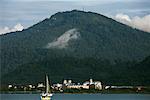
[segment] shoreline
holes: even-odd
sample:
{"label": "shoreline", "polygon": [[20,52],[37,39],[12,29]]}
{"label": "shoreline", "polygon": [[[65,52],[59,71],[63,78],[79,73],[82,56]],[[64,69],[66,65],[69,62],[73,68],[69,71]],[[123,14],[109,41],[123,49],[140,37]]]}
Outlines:
{"label": "shoreline", "polygon": [[[104,91],[106,92],[100,92],[94,93],[90,92],[92,93],[88,92],[90,93],[85,92],[81,93],[83,92],[73,93],[69,93],[65,92],[63,93],[64,92],[60,93],[62,92],[58,93],[57,92],[52,94],[150,94],[150,92],[111,92],[113,91],[110,92],[106,91],[108,92]],[[0,94],[40,94],[43,92],[31,91],[0,91]]]}

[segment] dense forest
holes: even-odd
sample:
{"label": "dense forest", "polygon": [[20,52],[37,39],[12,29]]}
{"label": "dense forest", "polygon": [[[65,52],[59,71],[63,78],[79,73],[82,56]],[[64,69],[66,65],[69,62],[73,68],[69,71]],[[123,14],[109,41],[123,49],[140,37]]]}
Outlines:
{"label": "dense forest", "polygon": [[[120,23],[112,19],[102,15],[96,13],[73,10],[74,11],[59,12],[44,20],[20,32],[16,32],[5,34],[0,36],[1,44],[0,48],[1,52],[0,54],[1,60],[1,76],[2,84],[15,83],[33,83],[45,80],[44,79],[44,75],[47,73],[50,77],[53,82],[59,82],[65,79],[72,79],[75,81],[79,81],[81,82],[87,79],[92,78],[96,80],[101,80],[104,84],[133,85],[149,85],[150,68],[150,33],[144,32],[130,27]],[[61,47],[63,42],[66,43],[64,48],[57,48],[58,43],[61,43]],[[45,47],[49,44],[52,46],[57,45],[53,48],[49,47],[49,48]],[[68,40],[65,40],[68,35],[70,36]],[[75,29],[75,32],[69,31]],[[58,40],[65,39],[62,41]],[[65,38],[62,36],[66,36]]]}
{"label": "dense forest", "polygon": [[5,83],[28,84],[30,83],[35,84],[44,81],[44,78],[45,74],[49,74],[50,79],[53,83],[58,82],[62,82],[64,78],[65,79],[71,79],[75,82],[82,82],[91,78],[102,81],[104,83],[102,84],[113,85],[149,85],[150,83],[150,72],[149,74],[150,68],[150,57],[147,57],[146,59],[139,63],[133,62],[126,62],[116,61],[116,63],[112,65],[109,61],[110,60],[104,60],[91,58],[77,59],[79,58],[65,57],[67,58],[63,58],[47,59],[43,61],[30,63],[29,63],[22,66],[12,72],[5,75],[3,80],[1,80]]}

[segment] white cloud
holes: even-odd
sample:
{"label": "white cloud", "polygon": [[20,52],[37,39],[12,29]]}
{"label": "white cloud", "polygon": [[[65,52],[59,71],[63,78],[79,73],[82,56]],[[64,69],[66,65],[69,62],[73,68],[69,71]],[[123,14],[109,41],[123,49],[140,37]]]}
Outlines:
{"label": "white cloud", "polygon": [[117,14],[114,19],[122,23],[130,26],[134,28],[142,30],[148,32],[150,32],[150,14],[143,17],[138,17],[138,16],[131,18],[127,15],[123,14]]}
{"label": "white cloud", "polygon": [[57,48],[61,49],[67,47],[68,46],[68,42],[71,40],[76,39],[80,36],[79,31],[78,33],[77,29],[73,28],[75,29],[71,29],[67,31],[62,35],[55,40],[55,41],[48,43],[49,44],[45,47],[48,48]]}
{"label": "white cloud", "polygon": [[125,23],[131,22],[131,20],[129,16],[127,15],[122,14],[118,14],[114,17],[119,21],[123,21]]}
{"label": "white cloud", "polygon": [[17,24],[12,28],[7,27],[1,28],[0,29],[0,35],[5,34],[11,32],[21,31],[25,28],[19,23]]}

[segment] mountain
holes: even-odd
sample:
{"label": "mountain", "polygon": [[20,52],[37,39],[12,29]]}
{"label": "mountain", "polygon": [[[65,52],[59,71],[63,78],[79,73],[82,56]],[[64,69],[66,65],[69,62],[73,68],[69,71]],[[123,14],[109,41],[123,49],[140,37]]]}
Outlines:
{"label": "mountain", "polygon": [[[76,10],[72,10],[74,11],[59,12],[44,20],[20,32],[14,32],[3,35],[0,36],[1,42],[1,55],[1,61],[2,83],[28,83],[28,82],[32,83],[42,81],[46,73],[50,75],[52,80],[58,82],[65,78],[73,79],[76,81],[82,81],[91,77],[95,79],[104,81],[106,83],[110,84],[114,83],[123,84],[141,84],[148,83],[147,80],[138,78],[134,79],[133,75],[134,76],[139,68],[139,67],[134,66],[150,55],[150,33],[144,32],[130,27],[120,23],[112,19],[96,13],[90,12],[85,12]],[[149,70],[147,64],[144,70]],[[144,75],[148,77],[148,73],[143,73]],[[138,75],[139,78],[143,76]]]}

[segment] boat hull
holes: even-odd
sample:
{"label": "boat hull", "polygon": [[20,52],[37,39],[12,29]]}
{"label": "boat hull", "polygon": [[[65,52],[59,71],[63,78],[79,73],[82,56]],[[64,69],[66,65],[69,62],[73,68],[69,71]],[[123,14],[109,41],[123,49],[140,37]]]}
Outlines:
{"label": "boat hull", "polygon": [[46,96],[43,97],[42,95],[41,100],[51,100],[51,97],[49,96],[44,97]]}

